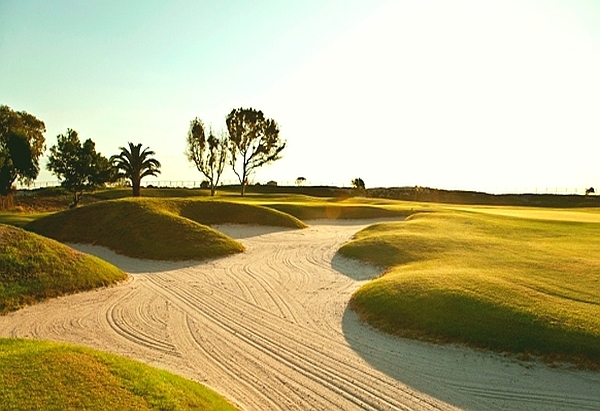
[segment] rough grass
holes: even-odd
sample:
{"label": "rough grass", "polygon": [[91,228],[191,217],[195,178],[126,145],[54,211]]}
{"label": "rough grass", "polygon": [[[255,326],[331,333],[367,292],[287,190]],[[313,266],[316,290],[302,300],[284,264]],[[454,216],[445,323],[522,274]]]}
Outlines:
{"label": "rough grass", "polygon": [[95,257],[78,252],[53,240],[17,228],[4,225],[0,225],[0,315],[27,305],[52,297],[91,289],[111,284],[127,278],[125,274],[115,267]]}
{"label": "rough grass", "polygon": [[169,410],[232,411],[237,409],[217,394],[203,386],[167,372],[152,368],[141,363],[113,355],[85,348],[49,342],[6,339],[0,339],[0,408],[8,410],[116,410]]}
{"label": "rough grass", "polygon": [[220,257],[243,251],[243,245],[206,225],[211,224],[240,223],[282,226],[298,228],[306,227],[303,223],[292,217],[263,207],[215,201],[176,199],[129,198],[117,200],[103,201],[50,215],[33,221],[24,228],[63,242],[92,244],[106,247],[118,253],[136,258],[163,260],[200,260]]}
{"label": "rough grass", "polygon": [[537,220],[476,213],[454,212],[416,214],[401,223],[388,223],[372,226],[358,233],[354,239],[339,250],[342,255],[376,264],[388,270],[386,274],[362,286],[351,299],[351,307],[367,322],[387,332],[407,337],[463,343],[476,347],[514,353],[539,355],[547,359],[573,362],[593,367],[600,367],[600,262],[596,255],[600,247],[600,224],[568,221]]}

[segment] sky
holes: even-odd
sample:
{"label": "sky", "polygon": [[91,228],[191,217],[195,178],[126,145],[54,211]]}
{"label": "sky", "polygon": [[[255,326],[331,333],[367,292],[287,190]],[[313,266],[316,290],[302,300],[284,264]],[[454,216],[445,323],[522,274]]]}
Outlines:
{"label": "sky", "polygon": [[[185,157],[185,140],[191,119],[198,117],[215,130],[225,130],[225,116],[234,108],[256,108],[277,121],[287,145],[282,159],[258,169],[250,181],[293,184],[297,177],[306,177],[306,184],[349,186],[352,178],[362,177],[367,187],[420,186],[493,192],[582,192],[589,186],[600,186],[600,2],[595,0],[373,0],[158,1],[0,0],[0,104],[29,112],[45,122],[47,147],[56,144],[56,136],[71,128],[83,139],[92,138],[99,152],[108,157],[131,141],[152,148],[163,165],[159,181],[200,181],[204,178]],[[38,183],[57,180],[46,169],[44,156]],[[228,169],[222,178],[234,184],[236,176]]]}

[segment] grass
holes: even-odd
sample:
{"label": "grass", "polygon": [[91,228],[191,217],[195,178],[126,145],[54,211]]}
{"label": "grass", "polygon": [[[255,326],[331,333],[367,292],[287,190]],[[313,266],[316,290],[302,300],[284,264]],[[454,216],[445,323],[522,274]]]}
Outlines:
{"label": "grass", "polygon": [[248,193],[245,197],[227,195],[227,201],[234,202],[261,205],[285,213],[303,221],[323,219],[362,219],[395,218],[405,217],[419,211],[429,208],[429,204],[424,205],[420,203],[392,200],[385,200],[360,197],[344,198],[330,198],[316,197],[300,194],[287,194],[283,193],[263,194]]}
{"label": "grass", "polygon": [[13,410],[111,410],[118,411],[169,410],[232,411],[237,409],[216,393],[203,386],[165,371],[158,370],[138,362],[102,352],[75,346],[48,342],[8,339],[0,339],[0,409]]}
{"label": "grass", "polygon": [[[192,189],[188,188],[155,188],[141,187],[141,196],[155,198],[180,198],[209,196],[209,191],[197,188]],[[103,200],[125,198],[132,196],[132,188],[110,188],[97,191],[88,195],[94,199],[98,199]]]}
{"label": "grass", "polygon": [[125,279],[126,275],[115,267],[95,257],[80,253],[66,246],[55,241],[11,226],[0,225],[0,314],[17,309],[25,305],[57,296],[91,289],[111,284]]}
{"label": "grass", "polygon": [[316,204],[294,202],[292,203],[267,203],[266,206],[284,212],[304,221],[318,219],[364,219],[387,218],[393,218],[404,217],[413,213],[409,210],[405,209],[393,209],[369,205],[353,204],[342,200],[337,202],[329,202],[325,203],[321,202]]}
{"label": "grass", "polygon": [[600,223],[600,208],[553,209],[549,208],[518,207],[510,206],[499,207],[481,206],[474,206],[468,207],[461,206],[452,208],[483,213],[513,217],[544,220],[552,220],[580,222],[591,222]]}
{"label": "grass", "polygon": [[35,220],[51,214],[47,212],[43,213],[38,212],[36,213],[14,212],[0,212],[0,224],[5,224],[14,226],[18,227],[22,227]]}
{"label": "grass", "polygon": [[233,224],[262,225],[271,226],[275,226],[300,229],[308,226],[293,216],[277,210],[259,205],[237,202],[223,201],[219,199],[212,199],[203,201],[193,200],[172,200],[164,202],[169,208],[181,216],[206,225]]}
{"label": "grass", "polygon": [[380,329],[397,335],[435,341],[464,343],[470,346],[505,352],[540,356],[548,360],[567,361],[594,368],[600,367],[600,260],[596,257],[600,246],[600,223],[530,219],[526,210],[518,217],[459,211],[448,211],[413,215],[404,222],[377,224],[362,231],[339,250],[342,255],[376,264],[388,270],[384,275],[366,284],[355,293],[350,304],[363,320]]}
{"label": "grass", "polygon": [[31,222],[24,226],[27,229],[63,242],[95,244],[106,247],[118,253],[136,258],[163,260],[201,260],[220,257],[243,251],[243,245],[206,225],[211,224],[238,223],[272,225],[299,228],[306,227],[302,222],[290,216],[267,208],[251,205],[212,201],[181,199],[129,198],[117,200],[103,201],[49,215]]}
{"label": "grass", "polygon": [[143,199],[134,200],[125,199],[121,200],[105,201],[64,211],[41,218],[26,225],[27,229],[63,242],[92,244],[106,247],[118,253],[135,258],[163,260],[182,260],[191,259],[200,260],[224,256],[243,251],[243,246],[239,243],[211,228],[172,213],[156,202]]}

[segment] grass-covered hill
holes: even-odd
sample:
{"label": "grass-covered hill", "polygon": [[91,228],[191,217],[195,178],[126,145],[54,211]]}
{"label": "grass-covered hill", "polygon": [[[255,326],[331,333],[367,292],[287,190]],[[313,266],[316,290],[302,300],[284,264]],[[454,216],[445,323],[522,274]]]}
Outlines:
{"label": "grass-covered hill", "polygon": [[289,214],[274,209],[269,207],[241,202],[233,202],[214,199],[204,201],[180,199],[174,199],[170,200],[155,200],[161,202],[175,213],[181,216],[205,225],[235,224],[258,225],[282,227],[299,229],[308,227],[304,223],[297,218]]}
{"label": "grass-covered hill", "polygon": [[0,225],[0,314],[17,309],[25,305],[60,295],[87,290],[115,283],[126,278],[126,274],[110,264],[99,259],[76,251],[56,241],[10,226]]}
{"label": "grass-covered hill", "polygon": [[409,209],[400,207],[392,208],[379,207],[375,205],[353,203],[350,201],[336,201],[324,202],[322,201],[315,204],[294,202],[286,203],[277,203],[265,204],[269,207],[275,209],[293,216],[304,221],[316,219],[367,219],[388,218],[392,219],[406,216],[412,213]]}
{"label": "grass-covered hill", "polygon": [[387,269],[385,274],[361,287],[352,298],[351,306],[363,320],[387,332],[402,336],[438,341],[463,343],[471,346],[505,352],[539,355],[548,359],[564,360],[600,368],[600,251],[600,223],[530,219],[478,213],[447,211],[413,215],[404,222],[376,224],[358,233],[353,240],[339,249],[342,255],[372,263]]}
{"label": "grass-covered hill", "polygon": [[243,246],[238,242],[206,225],[231,223],[270,225],[299,228],[306,227],[299,220],[272,209],[252,205],[200,200],[143,198],[127,198],[125,199],[103,201],[41,217],[25,225],[26,229],[63,242],[92,244],[106,247],[116,252],[130,257],[161,260],[200,260],[225,256],[243,251]]}
{"label": "grass-covered hill", "polygon": [[238,409],[217,394],[203,386],[167,372],[156,369],[135,361],[89,349],[70,345],[39,341],[0,339],[0,387],[1,409],[12,410],[81,410],[95,411],[116,410],[125,411],[166,410],[233,411]]}

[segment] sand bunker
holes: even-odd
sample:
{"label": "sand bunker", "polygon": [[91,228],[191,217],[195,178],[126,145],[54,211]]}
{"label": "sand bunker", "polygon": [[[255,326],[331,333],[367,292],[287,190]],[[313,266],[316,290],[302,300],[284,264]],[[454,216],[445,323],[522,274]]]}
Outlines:
{"label": "sand bunker", "polygon": [[217,228],[242,241],[248,250],[243,254],[208,262],[158,262],[129,259],[99,247],[77,246],[81,250],[100,256],[132,274],[130,281],[114,287],[55,299],[0,317],[0,336],[25,337],[70,342],[120,354],[178,373],[211,387],[245,410],[448,410],[461,408],[476,410],[600,410],[600,373],[552,369],[540,364],[521,364],[498,355],[472,351],[461,347],[431,345],[387,336],[360,324],[346,306],[351,294],[367,279],[377,274],[375,268],[335,256],[336,250],[356,232],[373,221],[333,222],[312,222],[310,229],[277,231],[258,227],[222,226]]}

